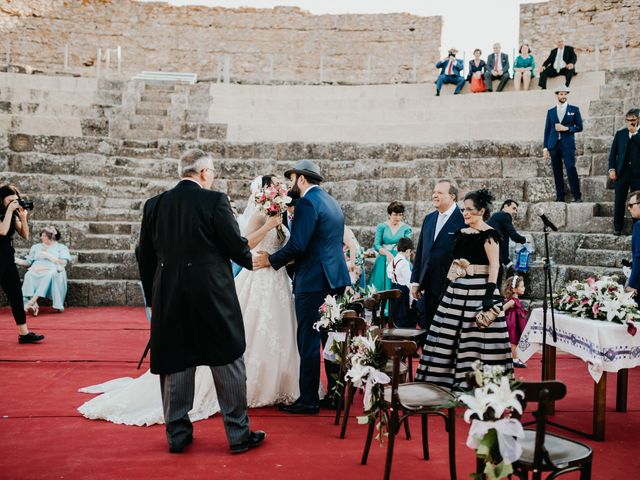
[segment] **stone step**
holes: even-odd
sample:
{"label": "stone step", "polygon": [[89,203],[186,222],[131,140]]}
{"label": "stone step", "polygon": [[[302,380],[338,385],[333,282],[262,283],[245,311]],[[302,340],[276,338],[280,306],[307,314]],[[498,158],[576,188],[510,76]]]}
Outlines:
{"label": "stone step", "polygon": [[159,121],[141,121],[136,119],[130,123],[130,127],[132,130],[147,131],[162,131],[164,128],[164,123]]}
{"label": "stone step", "polygon": [[138,280],[140,276],[137,266],[133,264],[129,265],[114,263],[79,263],[72,266],[68,271],[68,279],[75,279],[110,280]]}
{"label": "stone step", "polygon": [[584,249],[602,250],[631,251],[631,236],[615,236],[611,234],[593,234],[591,235],[585,236],[579,247],[579,248]]}
{"label": "stone step", "polygon": [[167,137],[162,130],[148,130],[136,129],[132,129],[124,133],[123,137],[127,139],[153,140],[156,140]]}
{"label": "stone step", "polygon": [[99,118],[104,116],[104,109],[94,105],[80,105],[37,102],[32,102],[15,100],[11,101],[6,101],[0,98],[0,113],[6,114],[19,115],[52,116],[65,116],[83,118]]}
{"label": "stone step", "polygon": [[162,93],[164,92],[150,92],[148,93],[146,92],[141,94],[139,104],[141,107],[143,103],[148,102],[170,104],[171,102],[171,94],[168,92]]}
{"label": "stone step", "polygon": [[150,116],[161,117],[167,117],[167,108],[150,108],[146,106],[142,107],[141,106],[137,107],[135,111],[136,115]]}
{"label": "stone step", "polygon": [[142,210],[135,210],[128,208],[101,208],[95,215],[96,220],[102,221],[119,222],[131,221],[132,222],[140,222],[142,218]]}
{"label": "stone step", "polygon": [[86,264],[102,263],[113,264],[111,263],[122,264],[136,265],[135,253],[131,250],[102,250],[99,249],[95,250],[75,250],[78,257],[78,262]]}
{"label": "stone step", "polygon": [[46,116],[3,114],[0,113],[0,131],[32,135],[57,135],[61,136],[66,135],[79,136],[83,135],[80,118],[62,115],[58,116]]}
{"label": "stone step", "polygon": [[601,267],[615,267],[622,268],[621,260],[631,260],[631,252],[627,250],[623,251],[606,249],[599,250],[595,249],[578,249],[576,252],[576,265],[597,265]]}
{"label": "stone step", "polygon": [[175,93],[175,89],[174,85],[166,82],[158,83],[151,83],[145,82],[144,91],[148,92],[167,93]]}
{"label": "stone step", "polygon": [[74,247],[78,249],[99,250],[111,249],[118,250],[132,249],[132,239],[131,235],[98,234],[88,234],[82,240],[78,241]]}
{"label": "stone step", "polygon": [[94,234],[106,234],[127,235],[131,235],[132,231],[133,223],[125,223],[103,222],[91,222],[89,225],[89,233]]}
{"label": "stone step", "polygon": [[68,283],[68,288],[67,301],[70,306],[90,306],[143,305],[139,281],[135,280],[99,280],[77,279],[70,279]]}

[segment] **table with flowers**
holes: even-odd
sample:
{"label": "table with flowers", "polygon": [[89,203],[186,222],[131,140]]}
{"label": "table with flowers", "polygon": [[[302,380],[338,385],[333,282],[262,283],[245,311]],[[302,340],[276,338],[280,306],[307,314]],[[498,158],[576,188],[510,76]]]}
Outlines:
{"label": "table with flowers", "polygon": [[[628,369],[640,365],[640,335],[635,335],[634,325],[616,323],[609,321],[587,319],[556,310],[554,313],[556,326],[557,342],[553,341],[551,311],[547,315],[547,362],[545,376],[547,380],[555,379],[556,348],[580,358],[586,362],[588,370],[594,381],[593,432],[590,436],[596,440],[605,440],[606,381],[608,372],[617,372],[617,386],[616,411],[626,411],[627,395]],[[543,310],[539,308],[533,310],[517,348],[519,358],[526,362],[542,346],[543,328]]]}

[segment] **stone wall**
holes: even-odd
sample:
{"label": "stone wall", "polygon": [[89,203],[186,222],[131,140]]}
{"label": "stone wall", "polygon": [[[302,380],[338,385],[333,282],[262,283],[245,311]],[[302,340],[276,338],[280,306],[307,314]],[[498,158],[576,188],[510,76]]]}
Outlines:
{"label": "stone wall", "polygon": [[551,49],[555,47],[555,38],[559,35],[564,35],[567,44],[575,47],[578,54],[577,71],[610,70],[629,67],[640,66],[640,2],[635,0],[550,0],[543,3],[522,4],[520,8],[520,40],[530,43],[539,66],[546,59]]}
{"label": "stone wall", "polygon": [[[218,78],[227,76],[233,81],[248,83],[340,83],[355,84],[370,83],[423,82],[435,79],[434,63],[438,60],[442,24],[441,17],[420,17],[408,14],[338,15],[314,15],[294,7],[277,7],[273,9],[241,8],[237,9],[213,8],[199,6],[177,7],[162,2],[142,3],[131,0],[88,0],[71,2],[60,0],[0,0],[0,29],[3,33],[2,55],[8,44],[11,54],[11,63],[26,64],[48,71],[63,70],[65,45],[69,45],[69,72],[89,76],[94,75],[98,47],[104,49],[122,46],[122,71],[127,77],[143,70],[186,71],[198,73],[201,77]],[[111,69],[116,62],[115,52],[111,54]]]}

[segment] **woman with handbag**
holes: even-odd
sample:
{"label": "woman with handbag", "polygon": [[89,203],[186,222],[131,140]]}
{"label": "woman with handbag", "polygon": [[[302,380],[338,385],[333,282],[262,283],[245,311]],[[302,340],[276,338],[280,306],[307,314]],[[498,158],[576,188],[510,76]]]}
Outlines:
{"label": "woman with handbag", "polygon": [[471,91],[474,93],[486,92],[486,86],[483,78],[486,67],[485,61],[480,58],[482,53],[480,49],[474,49],[474,59],[470,60],[469,65],[469,73],[467,79],[471,85]]}
{"label": "woman with handbag", "polygon": [[467,193],[464,199],[463,217],[467,226],[455,234],[454,257],[448,276],[450,282],[431,323],[416,377],[417,381],[427,381],[450,389],[467,390],[466,374],[473,371],[472,366],[476,360],[481,360],[485,365],[502,367],[510,373],[513,369],[508,332],[502,308],[502,298],[496,285],[499,269],[499,245],[500,235],[485,222],[489,217],[493,196],[485,189]]}

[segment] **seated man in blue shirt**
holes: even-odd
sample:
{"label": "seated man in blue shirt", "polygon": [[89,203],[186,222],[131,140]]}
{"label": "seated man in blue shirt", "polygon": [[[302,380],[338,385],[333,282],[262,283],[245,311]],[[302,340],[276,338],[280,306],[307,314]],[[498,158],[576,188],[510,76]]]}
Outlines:
{"label": "seated man in blue shirt", "polygon": [[439,96],[443,84],[447,83],[452,84],[456,84],[456,88],[453,94],[459,94],[461,91],[465,83],[465,79],[461,74],[463,68],[463,61],[455,58],[458,50],[452,47],[448,52],[448,56],[436,64],[436,68],[440,68],[441,70],[440,74],[437,79],[436,84],[437,91],[435,96]]}

